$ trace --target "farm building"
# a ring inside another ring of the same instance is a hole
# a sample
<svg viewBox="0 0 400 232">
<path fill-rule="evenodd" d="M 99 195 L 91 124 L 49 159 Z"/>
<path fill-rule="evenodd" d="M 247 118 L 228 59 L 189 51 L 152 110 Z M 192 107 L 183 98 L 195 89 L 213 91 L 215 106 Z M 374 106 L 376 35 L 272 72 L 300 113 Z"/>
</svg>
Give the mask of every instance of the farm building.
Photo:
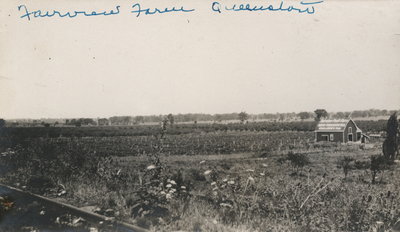
<svg viewBox="0 0 400 232">
<path fill-rule="evenodd" d="M 360 141 L 365 143 L 365 139 L 368 138 L 356 124 L 351 118 L 346 120 L 321 120 L 317 126 L 315 133 L 315 138 L 317 142 L 320 141 L 343 142 L 341 143 L 354 142 Z"/>
</svg>

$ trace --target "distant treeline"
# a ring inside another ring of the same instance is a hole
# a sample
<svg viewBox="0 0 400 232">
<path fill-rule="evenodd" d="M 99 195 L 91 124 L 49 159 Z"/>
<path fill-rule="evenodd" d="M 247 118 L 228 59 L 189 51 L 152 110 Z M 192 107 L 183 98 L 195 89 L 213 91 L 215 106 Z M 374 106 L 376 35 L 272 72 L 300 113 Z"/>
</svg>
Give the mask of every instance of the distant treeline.
<svg viewBox="0 0 400 232">
<path fill-rule="evenodd" d="M 225 123 L 234 121 L 251 122 L 264 121 L 277 122 L 281 122 L 309 120 L 309 121 L 313 120 L 317 117 L 316 112 L 280 113 L 247 114 L 245 111 L 240 113 L 214 114 L 203 114 L 199 113 L 191 114 L 177 114 L 161 115 L 139 116 L 115 116 L 108 118 L 86 118 L 64 119 L 29 119 L 9 120 L 5 121 L 0 118 L 0 128 L 4 124 L 9 127 L 18 127 L 41 126 L 48 127 L 65 125 L 70 126 L 130 126 L 144 124 L 158 124 L 164 121 L 166 118 L 174 123 L 189 123 L 204 122 Z M 385 116 L 389 117 L 389 115 L 396 111 L 381 110 L 375 109 L 371 109 L 367 110 L 358 110 L 350 112 L 326 112 L 325 118 L 334 119 L 359 118 L 378 117 Z"/>
<path fill-rule="evenodd" d="M 132 126 L 109 126 L 87 127 L 6 127 L 0 128 L 0 137 L 14 139 L 49 137 L 87 137 L 132 136 L 159 136 L 162 131 L 162 127 L 159 125 L 136 125 Z M 259 122 L 237 123 L 230 123 L 226 124 L 218 123 L 198 124 L 200 123 L 184 124 L 180 124 L 168 125 L 164 133 L 173 135 L 195 133 L 207 133 L 233 131 L 314 131 L 316 126 L 316 121 L 294 121 L 292 122 Z M 382 120 L 378 121 L 356 121 L 357 125 L 365 132 L 380 132 L 385 130 L 386 124 L 386 120 Z"/>
<path fill-rule="evenodd" d="M 101 124 L 107 123 L 108 120 L 109 125 L 130 125 L 148 123 L 158 123 L 163 121 L 167 117 L 173 117 L 175 123 L 194 122 L 199 122 L 206 121 L 219 123 L 217 122 L 240 120 L 240 113 L 229 113 L 225 114 L 181 114 L 138 116 L 115 116 L 108 118 L 99 119 Z M 300 112 L 298 113 L 292 112 L 290 113 L 278 113 L 248 114 L 246 120 L 250 122 L 253 121 L 284 121 L 301 120 L 314 119 L 316 116 L 315 112 Z M 340 112 L 328 113 L 328 118 L 333 119 L 344 119 L 350 116 L 353 118 L 362 118 L 371 117 L 388 116 L 395 111 L 373 109 L 368 110 L 358 110 L 350 112 Z"/>
<path fill-rule="evenodd" d="M 364 132 L 375 133 L 382 132 L 386 131 L 387 125 L 387 120 L 380 120 L 376 121 L 366 120 L 358 120 L 360 121 L 355 121 L 358 127 Z"/>
</svg>

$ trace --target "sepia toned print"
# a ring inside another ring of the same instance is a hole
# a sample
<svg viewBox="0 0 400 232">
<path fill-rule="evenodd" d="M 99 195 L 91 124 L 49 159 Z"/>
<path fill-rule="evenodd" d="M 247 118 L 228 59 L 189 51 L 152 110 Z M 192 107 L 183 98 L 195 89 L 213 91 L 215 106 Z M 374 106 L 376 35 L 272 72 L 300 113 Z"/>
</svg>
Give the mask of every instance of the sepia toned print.
<svg viewBox="0 0 400 232">
<path fill-rule="evenodd" d="M 369 231 L 379 232 L 400 231 L 399 111 L 400 107 L 400 2 L 389 0 L 255 0 L 103 1 L 6 1 L 0 4 L 0 231 L 202 231 Z"/>
</svg>

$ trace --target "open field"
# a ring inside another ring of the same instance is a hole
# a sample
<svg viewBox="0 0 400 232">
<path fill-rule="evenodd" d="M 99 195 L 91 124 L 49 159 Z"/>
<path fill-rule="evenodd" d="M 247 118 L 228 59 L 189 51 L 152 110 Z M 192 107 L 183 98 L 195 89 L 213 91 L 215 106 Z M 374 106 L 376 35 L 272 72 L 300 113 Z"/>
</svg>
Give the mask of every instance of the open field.
<svg viewBox="0 0 400 232">
<path fill-rule="evenodd" d="M 160 136 L 130 136 L 51 138 L 27 138 L 17 141 L 3 136 L 1 155 L 1 181 L 31 191 L 80 207 L 85 207 L 95 212 L 157 231 L 172 231 L 176 230 L 193 231 L 369 231 L 376 227 L 377 222 L 382 222 L 381 227 L 390 228 L 400 217 L 400 182 L 398 178 L 400 171 L 399 164 L 381 167 L 373 179 L 370 157 L 381 153 L 381 141 L 367 145 L 355 144 L 348 145 L 313 142 L 313 132 L 220 131 L 211 133 L 191 133 Z"/>
<path fill-rule="evenodd" d="M 139 124 L 141 125 L 123 126 L 89 126 L 75 127 L 71 126 L 31 127 L 5 127 L 0 129 L 0 137 L 7 137 L 15 140 L 19 140 L 29 138 L 36 138 L 49 137 L 53 138 L 68 137 L 103 137 L 126 136 L 159 136 L 162 130 L 159 124 L 155 125 L 149 125 Z M 168 129 L 165 133 L 171 135 L 211 133 L 244 131 L 261 132 L 292 131 L 296 131 L 311 132 L 315 130 L 316 122 L 307 120 L 303 121 L 293 121 L 283 122 L 279 121 L 275 122 L 269 121 L 242 123 L 198 123 L 176 124 Z M 385 131 L 386 124 L 386 120 L 372 121 L 374 120 L 361 120 L 356 122 L 358 126 L 367 132 L 380 132 Z"/>
<path fill-rule="evenodd" d="M 162 144 L 159 137 L 151 136 L 128 136 L 106 137 L 61 138 L 36 138 L 23 141 L 33 147 L 53 146 L 60 150 L 69 149 L 83 149 L 94 152 L 100 156 L 133 156 L 151 154 L 159 151 L 161 144 L 163 150 L 163 154 L 170 155 L 187 155 L 210 154 L 228 154 L 240 152 L 262 152 L 266 151 L 288 149 L 296 147 L 299 148 L 308 146 L 308 142 L 313 140 L 314 136 L 313 132 L 227 132 L 200 134 L 169 135 L 162 139 Z"/>
</svg>

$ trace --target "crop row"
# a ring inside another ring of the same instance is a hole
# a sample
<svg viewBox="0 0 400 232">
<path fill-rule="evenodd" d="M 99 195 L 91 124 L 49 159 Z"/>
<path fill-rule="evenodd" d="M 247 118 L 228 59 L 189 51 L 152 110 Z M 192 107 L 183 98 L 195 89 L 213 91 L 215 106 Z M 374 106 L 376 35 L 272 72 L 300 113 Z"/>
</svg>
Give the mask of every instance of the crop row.
<svg viewBox="0 0 400 232">
<path fill-rule="evenodd" d="M 87 151 L 96 152 L 96 154 L 110 156 L 133 156 L 160 152 L 167 155 L 184 155 L 207 154 L 225 154 L 247 152 L 265 152 L 282 149 L 288 149 L 294 147 L 302 147 L 308 146 L 309 142 L 313 140 L 313 132 L 222 132 L 220 133 L 190 134 L 178 135 L 169 135 L 161 139 L 154 136 L 129 136 L 107 137 L 60 138 L 47 138 L 31 139 L 30 142 L 53 145 L 59 148 L 69 149 L 71 147 L 80 147 Z"/>
</svg>

